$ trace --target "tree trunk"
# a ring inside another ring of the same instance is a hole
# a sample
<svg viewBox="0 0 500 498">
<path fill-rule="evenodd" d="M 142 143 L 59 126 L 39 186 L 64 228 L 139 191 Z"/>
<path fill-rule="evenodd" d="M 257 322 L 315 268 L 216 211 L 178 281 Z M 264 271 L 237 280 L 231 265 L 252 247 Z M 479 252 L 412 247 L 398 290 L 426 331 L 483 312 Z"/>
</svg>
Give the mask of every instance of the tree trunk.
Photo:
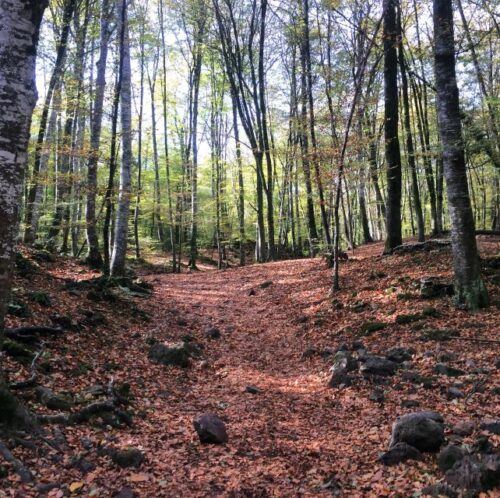
<svg viewBox="0 0 500 498">
<path fill-rule="evenodd" d="M 86 230 L 88 249 L 88 254 L 87 261 L 92 267 L 99 268 L 103 265 L 103 260 L 99 248 L 99 244 L 96 223 L 96 200 L 98 184 L 97 181 L 97 172 L 102 124 L 104 97 L 106 82 L 106 74 L 109 40 L 110 36 L 109 21 L 110 11 L 109 0 L 103 0 L 101 10 L 100 33 L 100 55 L 97 65 L 97 71 L 94 107 L 92 115 L 91 128 L 90 146 L 87 176 Z"/>
<path fill-rule="evenodd" d="M 417 225 L 417 237 L 419 242 L 425 241 L 425 232 L 424 221 L 420 196 L 416 166 L 415 155 L 415 150 L 411 125 L 410 107 L 407 74 L 402 42 L 400 42 L 398 47 L 399 53 L 399 64 L 402 87 L 402 94 L 404 113 L 404 126 L 406 138 L 406 150 L 408 166 L 410 171 L 411 185 L 411 190 Z M 397 20 L 399 36 L 402 37 L 401 16 L 401 9 L 399 6 Z"/>
<path fill-rule="evenodd" d="M 464 146 L 461 131 L 459 97 L 456 77 L 452 0 L 434 0 L 433 5 L 434 35 L 435 42 L 434 63 L 437 94 L 437 105 L 439 128 L 443 151 L 443 164 L 447 188 L 455 278 L 455 298 L 458 304 L 473 310 L 488 305 L 488 295 L 480 274 L 479 260 L 476 243 L 474 220 L 469 195 L 464 154 Z"/>
<path fill-rule="evenodd" d="M 43 146 L 46 132 L 50 106 L 55 89 L 58 84 L 62 74 L 72 19 L 77 5 L 77 0 L 67 0 L 64 6 L 61 34 L 57 49 L 56 60 L 49 84 L 42 112 L 37 140 L 35 148 L 35 152 L 34 163 L 30 187 L 28 191 L 27 202 L 25 217 L 25 226 L 24 239 L 25 243 L 33 243 L 36 238 L 36 233 L 33 229 L 33 215 L 36 208 L 35 202 L 39 181 L 39 175 L 43 152 Z"/>
<path fill-rule="evenodd" d="M 125 266 L 127 247 L 129 210 L 131 190 L 132 150 L 132 132 L 131 125 L 132 113 L 131 76 L 130 47 L 127 11 L 127 0 L 117 0 L 118 28 L 121 37 L 122 51 L 121 70 L 122 74 L 121 91 L 121 120 L 122 142 L 122 156 L 120 168 L 120 186 L 116 219 L 114 243 L 110 269 L 111 276 L 121 276 L 125 274 Z"/>
<path fill-rule="evenodd" d="M 0 9 L 0 83 L 0 255 L 0 350 L 4 339 L 4 321 L 11 288 L 14 248 L 19 226 L 19 208 L 23 191 L 23 182 L 28 156 L 27 151 L 32 113 L 37 100 L 35 64 L 40 24 L 49 0 L 3 0 Z M 10 393 L 5 384 L 0 355 L 0 423 L 11 424 L 20 423 L 23 410 L 17 401 Z"/>
<path fill-rule="evenodd" d="M 383 7 L 384 11 L 383 32 L 384 58 L 384 92 L 385 102 L 384 113 L 385 151 L 387 167 L 387 192 L 386 221 L 387 234 L 385 246 L 385 252 L 390 252 L 397 246 L 402 244 L 401 217 L 402 173 L 401 166 L 400 147 L 398 133 L 398 94 L 397 71 L 397 48 L 399 41 L 396 18 L 396 0 L 384 0 Z"/>
</svg>

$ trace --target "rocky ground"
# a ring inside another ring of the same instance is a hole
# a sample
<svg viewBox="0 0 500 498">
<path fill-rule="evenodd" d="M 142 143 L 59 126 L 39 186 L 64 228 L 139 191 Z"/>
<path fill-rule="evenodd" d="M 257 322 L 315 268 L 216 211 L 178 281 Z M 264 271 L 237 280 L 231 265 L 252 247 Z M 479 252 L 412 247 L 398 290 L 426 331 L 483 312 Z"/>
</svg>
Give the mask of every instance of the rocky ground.
<svg viewBox="0 0 500 498">
<path fill-rule="evenodd" d="M 471 495 L 498 496 L 499 460 L 500 339 L 499 334 L 499 239 L 479 236 L 492 307 L 474 314 L 454 308 L 449 293 L 451 254 L 447 246 L 383 257 L 380 243 L 358 248 L 341 267 L 341 291 L 329 298 L 330 272 L 321 260 L 295 260 L 224 270 L 172 275 L 138 267 L 142 282 L 116 282 L 110 287 L 90 280 L 99 276 L 71 260 L 55 259 L 42 251 L 28 252 L 18 259 L 16 285 L 8 326 L 48 325 L 26 342 L 18 330 L 5 351 L 10 382 L 22 382 L 36 374 L 33 384 L 17 391 L 38 415 L 46 433 L 36 436 L 18 431 L 0 437 L 14 461 L 0 463 L 0 496 L 166 496 L 226 496 L 230 497 L 299 496 L 424 496 L 423 492 L 452 496 L 456 490 L 468 488 Z M 18 464 L 29 473 L 22 478 Z"/>
</svg>

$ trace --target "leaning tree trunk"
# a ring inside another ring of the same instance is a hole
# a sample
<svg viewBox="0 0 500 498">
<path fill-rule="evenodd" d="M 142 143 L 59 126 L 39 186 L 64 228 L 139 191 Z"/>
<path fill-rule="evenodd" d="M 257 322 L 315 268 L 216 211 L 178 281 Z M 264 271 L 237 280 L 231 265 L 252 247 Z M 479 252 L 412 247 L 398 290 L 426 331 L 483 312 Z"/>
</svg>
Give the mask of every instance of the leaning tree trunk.
<svg viewBox="0 0 500 498">
<path fill-rule="evenodd" d="M 387 189 L 386 226 L 387 234 L 385 246 L 385 252 L 391 252 L 394 248 L 402 243 L 401 212 L 402 173 L 401 166 L 400 147 L 398 135 L 398 94 L 397 71 L 397 46 L 399 41 L 396 18 L 396 0 L 384 0 L 383 42 L 384 46 L 384 80 L 385 114 L 384 128 L 385 134 L 385 151 L 387 166 Z"/>
<path fill-rule="evenodd" d="M 40 25 L 48 0 L 2 0 L 0 7 L 0 187 L 0 349 L 3 340 L 4 320 L 11 287 L 12 269 L 15 242 L 18 232 L 18 218 L 23 186 L 23 180 L 28 156 L 27 151 L 32 112 L 37 98 L 35 79 L 36 52 Z M 22 409 L 6 388 L 0 362 L 0 423 L 10 423 L 19 422 Z"/>
<path fill-rule="evenodd" d="M 127 0 L 117 0 L 117 6 L 119 31 L 121 38 L 122 59 L 121 64 L 121 115 L 122 137 L 122 157 L 120 171 L 120 183 L 113 250 L 110 268 L 110 275 L 119 276 L 125 274 L 125 264 L 127 248 L 128 224 L 131 189 L 131 172 L 133 159 L 132 154 L 132 123 L 131 73 L 130 48 L 127 14 Z"/>
<path fill-rule="evenodd" d="M 434 64 L 437 95 L 437 107 L 440 137 L 442 142 L 444 175 L 446 180 L 455 275 L 455 298 L 457 303 L 470 309 L 475 309 L 488 305 L 488 295 L 481 277 L 475 234 L 475 228 L 468 187 L 464 154 L 464 145 L 461 132 L 459 97 L 456 79 L 452 0 L 434 0 L 433 5 L 434 33 L 435 40 L 434 57 Z"/>
</svg>

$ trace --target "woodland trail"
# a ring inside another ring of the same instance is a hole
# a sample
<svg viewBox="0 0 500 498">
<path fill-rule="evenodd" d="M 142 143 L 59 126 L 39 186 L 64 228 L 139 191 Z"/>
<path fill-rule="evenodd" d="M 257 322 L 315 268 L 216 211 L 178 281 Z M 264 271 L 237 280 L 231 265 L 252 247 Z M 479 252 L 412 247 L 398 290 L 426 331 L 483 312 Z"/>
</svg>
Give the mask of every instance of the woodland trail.
<svg viewBox="0 0 500 498">
<path fill-rule="evenodd" d="M 377 456 L 387 449 L 393 422 L 399 415 L 418 410 L 436 410 L 445 418 L 448 438 L 454 425 L 471 419 L 478 427 L 482 420 L 498 417 L 499 369 L 496 349 L 470 339 L 498 340 L 499 306 L 473 314 L 456 309 L 449 298 L 420 299 L 415 283 L 428 274 L 448 280 L 451 274 L 449 250 L 383 257 L 381 243 L 358 248 L 341 269 L 341 292 L 328 299 L 331 273 L 321 259 L 284 261 L 221 271 L 211 270 L 177 275 L 157 273 L 147 266 L 141 272 L 154 289 L 148 298 L 126 296 L 110 303 L 67 291 L 67 274 L 87 280 L 95 275 L 73 262 L 55 262 L 36 274 L 30 285 L 58 296 L 56 308 L 36 307 L 30 323 L 46 323 L 48 313 L 56 311 L 83 318 L 82 328 L 63 339 L 53 338 L 48 346 L 53 367 L 42 383 L 59 393 L 81 393 L 112 382 L 130 384 L 132 425 L 117 427 L 102 421 L 61 427 L 67 447 L 64 457 L 49 453 L 41 456 L 19 448 L 16 454 L 36 475 L 39 483 L 59 483 L 47 497 L 61 497 L 72 484 L 85 496 L 132 498 L 181 497 L 310 497 L 331 496 L 354 497 L 409 496 L 442 477 L 433 454 L 421 460 L 384 468 Z M 410 368 L 427 381 L 427 385 L 404 378 L 402 368 L 393 376 L 376 382 L 352 371 L 352 386 L 328 388 L 329 371 L 338 348 L 350 348 L 360 340 L 369 353 L 384 356 L 391 347 L 413 348 Z M 193 357 L 188 368 L 170 367 L 152 362 L 148 356 L 153 342 L 176 343 L 187 340 L 201 346 L 201 355 Z M 215 413 L 225 422 L 230 441 L 222 445 L 201 445 L 192 421 L 202 413 Z M 145 459 L 139 468 L 121 468 L 99 449 L 105 447 L 140 449 Z M 467 372 L 459 380 L 467 398 L 451 401 L 445 393 L 458 379 L 435 374 L 435 365 L 443 360 Z M 455 330 L 460 338 L 446 342 L 419 340 L 423 329 Z M 483 256 L 498 254 L 499 240 L 482 238 Z M 418 322 L 400 322 L 400 315 L 420 314 Z M 383 327 L 364 335 L 366 323 L 382 323 Z M 482 432 L 477 430 L 463 441 L 471 445 Z M 498 300 L 498 286 L 488 285 L 493 301 Z M 376 388 L 383 391 L 383 402 L 371 397 Z M 206 332 L 215 326 L 221 334 L 216 340 Z M 102 317 L 98 325 L 88 324 L 87 316 Z M 421 314 L 429 305 L 435 310 L 432 314 Z M 249 386 L 256 387 L 257 393 L 247 392 Z M 85 470 L 77 463 L 85 459 Z M 498 435 L 491 440 L 497 446 Z M 13 479 L 11 489 L 19 485 Z"/>
<path fill-rule="evenodd" d="M 188 373 L 185 394 L 176 404 L 183 414 L 191 416 L 204 411 L 217 412 L 227 422 L 230 440 L 227 448 L 198 448 L 190 463 L 183 486 L 194 492 L 209 488 L 214 495 L 232 489 L 237 493 L 256 493 L 273 488 L 283 496 L 310 492 L 324 481 L 317 481 L 315 461 L 320 456 L 323 465 L 329 462 L 332 468 L 338 466 L 339 436 L 353 430 L 349 422 L 350 416 L 339 409 L 333 419 L 331 395 L 325 391 L 324 380 L 301 358 L 310 341 L 307 335 L 308 309 L 318 304 L 313 276 L 317 271 L 318 261 L 305 260 L 274 263 L 224 271 L 160 277 L 155 283 L 156 294 L 167 306 L 155 315 L 155 326 L 149 331 L 157 337 L 169 337 L 169 326 L 157 323 L 168 323 L 172 308 L 178 311 L 180 317 L 187 318 L 189 324 L 202 332 L 213 326 L 221 330 L 222 338 L 207 342 L 205 355 L 209 357 L 207 366 L 199 368 L 195 375 Z M 168 397 L 155 406 L 157 411 L 171 411 L 171 401 Z M 256 386 L 260 392 L 253 395 L 244 391 L 247 386 Z M 298 472 L 307 477 L 306 482 L 293 476 Z M 261 284 L 269 283 L 269 277 L 273 281 L 267 288 L 261 288 Z"/>
</svg>

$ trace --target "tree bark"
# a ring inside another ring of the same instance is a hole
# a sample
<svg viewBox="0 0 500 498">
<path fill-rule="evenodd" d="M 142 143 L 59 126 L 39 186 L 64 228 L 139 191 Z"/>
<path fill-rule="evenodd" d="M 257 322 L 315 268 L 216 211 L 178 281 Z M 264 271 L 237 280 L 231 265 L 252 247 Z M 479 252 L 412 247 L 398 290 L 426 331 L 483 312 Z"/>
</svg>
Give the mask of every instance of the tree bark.
<svg viewBox="0 0 500 498">
<path fill-rule="evenodd" d="M 434 54 L 434 64 L 437 93 L 437 105 L 439 129 L 442 144 L 444 173 L 446 180 L 453 254 L 455 279 L 455 298 L 458 304 L 473 310 L 488 305 L 488 295 L 480 273 L 480 268 L 475 235 L 475 228 L 468 188 L 461 127 L 458 89 L 456 78 L 452 0 L 434 0 L 433 5 L 434 37 L 435 41 Z"/>
<path fill-rule="evenodd" d="M 121 120 L 122 142 L 122 155 L 120 169 L 120 186 L 116 219 L 114 243 L 110 269 L 111 276 L 121 276 L 125 274 L 125 266 L 127 247 L 129 210 L 131 191 L 131 174 L 133 158 L 132 153 L 132 121 L 131 69 L 129 31 L 126 0 L 117 0 L 118 32 L 121 33 L 122 53 L 123 57 L 121 67 L 122 74 L 121 91 Z"/>
<path fill-rule="evenodd" d="M 425 228 L 419 189 L 415 156 L 415 150 L 411 126 L 410 105 L 409 101 L 408 80 L 402 42 L 400 42 L 398 47 L 399 55 L 398 53 L 402 90 L 402 95 L 404 114 L 404 125 L 406 140 L 406 147 L 407 161 L 410 173 L 411 181 L 411 192 L 417 225 L 417 237 L 419 242 L 425 241 Z M 399 34 L 402 38 L 401 15 L 401 7 L 398 6 L 398 17 L 397 21 Z"/>
<path fill-rule="evenodd" d="M 109 42 L 110 36 L 109 21 L 110 11 L 109 0 L 103 0 L 101 9 L 100 32 L 100 55 L 97 64 L 97 71 L 94 107 L 92 116 L 91 127 L 90 148 L 87 175 L 86 229 L 88 249 L 87 261 L 93 267 L 100 268 L 103 264 L 103 260 L 99 248 L 99 243 L 96 224 L 96 200 L 98 184 L 97 181 L 97 172 L 102 124 L 104 98 L 104 94 L 106 85 L 106 72 Z"/>
<path fill-rule="evenodd" d="M 396 18 L 396 0 L 384 0 L 383 7 L 384 11 L 383 32 L 384 58 L 384 94 L 385 100 L 384 115 L 385 151 L 387 167 L 387 190 L 386 223 L 387 235 L 385 245 L 385 252 L 390 252 L 402 243 L 401 211 L 402 179 L 400 148 L 398 133 L 398 93 L 397 70 L 397 48 L 399 41 Z"/>
<path fill-rule="evenodd" d="M 0 318 L 0 350 L 4 339 L 4 321 L 11 288 L 14 250 L 19 224 L 19 208 L 23 191 L 23 182 L 28 156 L 27 152 L 32 113 L 37 100 L 35 67 L 40 25 L 49 0 L 3 0 L 0 9 L 0 87 Z M 2 364 L 0 355 L 0 423 L 13 424 L 19 423 L 24 417 L 24 410 L 8 390 L 3 377 Z"/>
</svg>

